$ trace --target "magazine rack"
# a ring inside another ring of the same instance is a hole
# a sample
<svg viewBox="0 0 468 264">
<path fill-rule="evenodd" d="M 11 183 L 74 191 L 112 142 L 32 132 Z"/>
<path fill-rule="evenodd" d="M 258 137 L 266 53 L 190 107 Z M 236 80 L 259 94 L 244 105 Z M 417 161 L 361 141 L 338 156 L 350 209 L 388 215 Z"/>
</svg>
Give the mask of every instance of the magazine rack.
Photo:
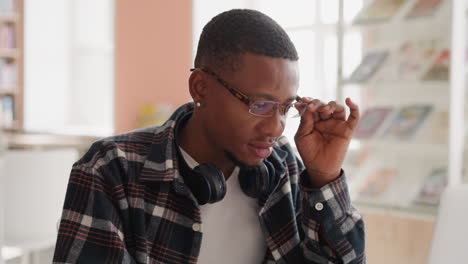
<svg viewBox="0 0 468 264">
<path fill-rule="evenodd" d="M 345 162 L 352 197 L 357 207 L 381 210 L 395 214 L 410 214 L 435 220 L 440 194 L 447 185 L 455 183 L 461 179 L 463 149 L 460 145 L 463 141 L 463 129 L 456 131 L 458 126 L 463 128 L 463 113 L 453 116 L 465 101 L 454 94 L 462 94 L 464 77 L 460 77 L 460 72 L 465 73 L 464 61 L 457 63 L 460 57 L 465 57 L 464 39 L 458 39 L 454 46 L 454 31 L 466 32 L 465 16 L 456 22 L 452 9 L 455 0 L 373 0 L 366 3 L 351 25 L 343 25 L 342 29 L 343 36 L 353 32 L 362 36 L 362 59 L 349 76 L 341 76 L 338 94 L 344 98 L 351 97 L 360 105 L 362 117 L 351 145 L 350 152 Z M 341 46 L 343 53 L 343 63 L 347 62 L 348 44 L 344 41 Z"/>
</svg>

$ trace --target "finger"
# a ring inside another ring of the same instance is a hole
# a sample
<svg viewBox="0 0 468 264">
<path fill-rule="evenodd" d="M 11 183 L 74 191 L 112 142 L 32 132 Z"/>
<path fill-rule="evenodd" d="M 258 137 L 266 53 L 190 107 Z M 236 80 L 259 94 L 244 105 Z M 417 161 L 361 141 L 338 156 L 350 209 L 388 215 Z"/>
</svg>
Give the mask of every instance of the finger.
<svg viewBox="0 0 468 264">
<path fill-rule="evenodd" d="M 312 100 L 307 106 L 304 113 L 301 117 L 301 120 L 297 131 L 296 136 L 301 136 L 306 135 L 313 131 L 314 127 L 314 123 L 319 120 L 317 110 L 324 105 L 318 100 L 316 101 Z"/>
<path fill-rule="evenodd" d="M 294 107 L 300 112 L 298 113 L 303 113 L 305 110 L 308 104 L 304 102 L 298 102 L 294 104 Z"/>
<path fill-rule="evenodd" d="M 336 109 L 336 102 L 332 101 L 330 101 L 330 102 L 319 110 L 320 114 L 320 118 L 323 120 L 327 120 L 333 117 L 333 115 Z"/>
<path fill-rule="evenodd" d="M 306 121 L 307 120 L 311 118 L 315 119 L 314 120 L 314 121 L 318 121 L 319 117 L 318 117 L 320 109 L 323 108 L 324 104 L 324 103 L 317 99 L 314 99 L 306 105 L 305 110 L 301 116 L 301 121 L 304 120 Z"/>
<path fill-rule="evenodd" d="M 311 97 L 301 97 L 303 98 L 298 98 L 301 100 L 297 100 L 300 102 L 309 103 L 313 101 L 314 99 Z"/>
<path fill-rule="evenodd" d="M 303 112 L 307 106 L 308 103 L 312 101 L 312 98 L 310 97 L 302 97 L 297 96 L 296 101 L 297 99 L 297 103 L 294 104 L 294 107 L 300 112 L 298 113 L 303 113 Z"/>
<path fill-rule="evenodd" d="M 310 101 L 316 105 L 320 105 L 321 106 L 325 105 L 324 102 L 320 101 L 322 100 L 316 99 L 312 99 L 314 100 Z"/>
<path fill-rule="evenodd" d="M 350 113 L 346 122 L 348 123 L 351 129 L 354 129 L 358 123 L 360 116 L 358 104 L 357 106 L 348 96 L 345 101 L 346 105 L 350 108 Z"/>
<path fill-rule="evenodd" d="M 316 106 L 320 107 L 324 105 L 319 99 L 314 99 L 310 97 L 304 97 L 303 99 L 302 97 L 300 103 L 295 104 L 296 109 L 299 111 L 301 117 L 306 111 L 310 111 L 315 112 L 317 108 L 318 107 L 308 108 L 307 107 L 312 104 L 315 106 Z"/>
<path fill-rule="evenodd" d="M 336 120 L 346 121 L 346 110 L 344 106 L 340 104 L 336 104 L 335 109 L 333 114 L 333 118 Z"/>
</svg>

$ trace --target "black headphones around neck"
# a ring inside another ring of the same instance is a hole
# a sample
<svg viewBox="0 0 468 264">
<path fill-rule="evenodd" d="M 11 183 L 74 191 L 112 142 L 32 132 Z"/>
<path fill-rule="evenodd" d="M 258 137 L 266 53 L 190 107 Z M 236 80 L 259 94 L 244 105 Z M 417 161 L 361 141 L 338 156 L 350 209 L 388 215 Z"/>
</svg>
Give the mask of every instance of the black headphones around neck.
<svg viewBox="0 0 468 264">
<path fill-rule="evenodd" d="M 185 183 L 190 189 L 200 205 L 208 203 L 212 204 L 222 200 L 226 194 L 226 182 L 222 171 L 211 164 L 207 163 L 200 164 L 192 169 L 186 162 L 179 148 L 179 131 L 183 128 L 193 112 L 189 111 L 180 118 L 176 123 L 174 130 L 174 136 L 175 148 L 177 155 L 178 166 Z M 275 169 L 272 163 L 265 159 L 263 162 L 256 166 L 241 167 L 238 176 L 240 186 L 243 192 L 248 196 L 252 198 L 258 198 L 264 195 L 268 195 L 273 188 L 276 181 L 275 173 Z"/>
</svg>

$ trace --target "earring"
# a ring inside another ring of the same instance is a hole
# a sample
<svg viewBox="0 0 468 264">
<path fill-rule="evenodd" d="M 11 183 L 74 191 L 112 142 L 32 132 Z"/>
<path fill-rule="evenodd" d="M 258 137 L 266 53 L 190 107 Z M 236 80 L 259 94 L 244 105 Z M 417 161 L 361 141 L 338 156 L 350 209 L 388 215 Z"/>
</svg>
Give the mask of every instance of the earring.
<svg viewBox="0 0 468 264">
<path fill-rule="evenodd" d="M 199 102 L 197 102 L 196 105 L 198 108 L 201 107 L 201 103 Z"/>
</svg>

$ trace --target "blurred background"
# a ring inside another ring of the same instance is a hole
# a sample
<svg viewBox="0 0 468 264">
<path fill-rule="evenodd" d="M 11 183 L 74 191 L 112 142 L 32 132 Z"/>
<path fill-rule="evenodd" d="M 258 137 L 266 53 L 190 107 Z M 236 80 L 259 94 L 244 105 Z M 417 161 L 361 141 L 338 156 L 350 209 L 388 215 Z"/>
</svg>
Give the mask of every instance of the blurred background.
<svg viewBox="0 0 468 264">
<path fill-rule="evenodd" d="M 0 0 L 0 263 L 51 263 L 58 225 L 71 166 L 95 140 L 141 127 L 159 125 L 180 105 L 191 100 L 188 91 L 188 79 L 201 29 L 216 14 L 234 8 L 249 8 L 264 12 L 283 26 L 296 46 L 300 59 L 300 95 L 318 98 L 324 101 L 336 100 L 342 103 L 349 96 L 361 106 L 362 119 L 351 144 L 344 168 L 347 173 L 353 202 L 364 216 L 366 225 L 366 247 L 369 263 L 426 263 L 445 250 L 438 240 L 438 232 L 445 233 L 446 219 L 440 220 L 441 195 L 447 188 L 464 186 L 466 179 L 464 165 L 468 164 L 465 123 L 468 113 L 465 103 L 467 50 L 466 0 L 234 0 L 230 1 L 200 0 L 165 1 L 161 0 Z M 283 134 L 292 139 L 297 128 L 298 120 L 290 119 Z M 459 196 L 453 203 L 460 204 L 464 202 Z"/>
</svg>

